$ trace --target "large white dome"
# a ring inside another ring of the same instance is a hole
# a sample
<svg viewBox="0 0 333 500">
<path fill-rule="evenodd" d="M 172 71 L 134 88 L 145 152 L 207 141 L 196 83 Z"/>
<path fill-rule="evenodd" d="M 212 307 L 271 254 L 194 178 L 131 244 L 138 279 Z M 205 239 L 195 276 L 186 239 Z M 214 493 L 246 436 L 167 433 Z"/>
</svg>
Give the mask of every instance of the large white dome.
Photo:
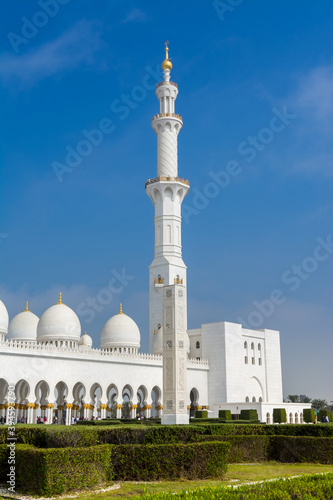
<svg viewBox="0 0 333 500">
<path fill-rule="evenodd" d="M 10 322 L 8 329 L 8 333 L 6 336 L 6 340 L 29 341 L 36 341 L 37 333 L 37 327 L 39 319 L 35 314 L 28 310 L 28 302 L 24 311 L 16 315 Z"/>
<path fill-rule="evenodd" d="M 0 299 L 0 334 L 6 334 L 8 330 L 9 317 L 8 312 L 3 302 Z"/>
<path fill-rule="evenodd" d="M 134 321 L 128 316 L 122 312 L 122 308 L 120 305 L 120 312 L 108 320 L 104 326 L 101 333 L 101 349 L 126 348 L 130 348 L 139 349 L 140 345 L 140 332 L 138 327 Z"/>
<path fill-rule="evenodd" d="M 62 302 L 60 293 L 59 302 L 46 310 L 42 315 L 38 323 L 37 330 L 37 342 L 54 341 L 72 341 L 79 342 L 81 333 L 81 325 L 78 317 L 72 309 L 62 303 Z"/>
</svg>

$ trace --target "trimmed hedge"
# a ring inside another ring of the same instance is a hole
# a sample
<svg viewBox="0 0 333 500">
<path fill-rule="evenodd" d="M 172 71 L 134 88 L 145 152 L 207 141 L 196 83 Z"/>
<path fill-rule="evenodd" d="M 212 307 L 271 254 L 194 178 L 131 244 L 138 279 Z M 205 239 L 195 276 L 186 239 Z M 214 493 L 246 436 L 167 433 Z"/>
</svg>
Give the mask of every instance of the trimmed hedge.
<svg viewBox="0 0 333 500">
<path fill-rule="evenodd" d="M 16 425 L 17 444 L 31 444 L 42 448 L 76 446 L 92 446 L 100 444 L 160 444 L 174 442 L 181 442 L 185 443 L 196 441 L 198 435 L 279 435 L 325 437 L 333 437 L 333 424 L 321 424 L 267 425 L 253 423 L 249 425 L 244 424 L 240 425 L 236 424 L 211 423 L 203 421 L 198 425 L 176 426 L 165 426 L 153 425 L 147 426 L 134 424 L 126 426 L 70 426 Z M 8 426 L 0 426 L 0 444 L 6 444 L 8 436 Z"/>
<path fill-rule="evenodd" d="M 230 455 L 230 463 L 270 461 L 271 460 L 282 462 L 307 462 L 327 464 L 333 464 L 333 438 L 311 437 L 279 436 L 260 436 L 256 435 L 242 436 L 223 436 L 202 436 L 198 437 L 199 441 L 223 441 L 231 444 Z"/>
<path fill-rule="evenodd" d="M 333 438 L 313 437 L 275 436 L 270 436 L 270 451 L 269 456 L 271 460 L 275 460 L 281 462 L 301 462 L 312 463 L 333 464 Z"/>
<path fill-rule="evenodd" d="M 120 445 L 112 448 L 111 459 L 116 480 L 134 480 L 143 481 L 185 479 L 202 479 L 210 477 L 220 477 L 226 472 L 229 455 L 230 444 L 223 442 L 207 442 L 205 443 L 195 443 L 186 445 L 182 444 L 148 445 L 144 446 L 140 445 Z"/>
<path fill-rule="evenodd" d="M 230 444 L 222 442 L 204 443 L 151 445 L 102 445 L 89 447 L 41 449 L 28 445 L 16 445 L 16 486 L 22 492 L 48 496 L 58 495 L 68 491 L 96 486 L 106 481 L 115 480 L 129 480 L 148 481 L 160 479 L 170 480 L 175 479 L 201 479 L 211 477 L 220 477 L 226 472 L 229 455 Z M 8 472 L 8 450 L 5 455 L 4 477 Z"/>
<path fill-rule="evenodd" d="M 220 435 L 216 436 L 199 436 L 198 441 L 221 441 L 230 443 L 231 446 L 230 451 L 229 463 L 256 462 L 260 462 L 269 460 L 270 440 L 270 436 L 259 435 L 233 436 L 225 436 Z"/>
<path fill-rule="evenodd" d="M 208 411 L 206 410 L 196 410 L 195 413 L 195 418 L 198 419 L 207 419 L 208 417 Z"/>
<path fill-rule="evenodd" d="M 303 410 L 303 418 L 304 422 L 310 423 L 314 423 L 315 421 L 315 416 L 316 416 L 314 408 L 308 408 Z"/>
<path fill-rule="evenodd" d="M 232 410 L 219 410 L 218 416 L 219 414 L 219 419 L 226 420 L 232 420 L 231 411 Z"/>
<path fill-rule="evenodd" d="M 16 454 L 15 461 L 16 485 L 19 490 L 24 492 L 50 496 L 72 490 L 91 487 L 112 479 L 112 469 L 110 466 L 110 446 L 100 446 L 76 448 L 41 449 L 28 445 L 16 445 Z M 9 469 L 7 455 L 4 470 L 6 475 Z"/>
<path fill-rule="evenodd" d="M 287 417 L 285 408 L 277 408 L 273 409 L 273 422 L 276 423 L 286 423 L 287 421 Z"/>
<path fill-rule="evenodd" d="M 257 410 L 255 409 L 242 409 L 240 413 L 240 420 L 247 420 L 252 421 L 259 422 Z"/>
<path fill-rule="evenodd" d="M 6 478 L 8 463 L 8 449 L 6 444 L 1 444 L 0 447 L 0 482 L 3 481 L 7 481 L 7 476 Z"/>
</svg>

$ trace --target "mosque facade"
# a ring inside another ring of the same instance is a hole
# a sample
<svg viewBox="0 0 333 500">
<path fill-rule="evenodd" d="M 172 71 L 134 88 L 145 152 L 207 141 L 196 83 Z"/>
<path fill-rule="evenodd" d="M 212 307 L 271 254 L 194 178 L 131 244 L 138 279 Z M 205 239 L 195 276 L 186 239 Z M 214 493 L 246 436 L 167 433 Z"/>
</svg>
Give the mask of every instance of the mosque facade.
<svg viewBox="0 0 333 500">
<path fill-rule="evenodd" d="M 183 382 L 176 377 L 176 393 L 182 387 L 181 411 L 192 416 L 195 409 L 207 409 L 210 416 L 218 416 L 219 409 L 230 409 L 236 419 L 242 409 L 257 409 L 260 421 L 272 423 L 273 408 L 286 408 L 289 423 L 303 422 L 303 409 L 311 406 L 306 404 L 287 404 L 283 402 L 279 331 L 263 329 L 250 330 L 235 323 L 221 322 L 204 324 L 198 329 L 187 330 L 187 290 L 186 267 L 182 257 L 181 230 L 181 204 L 189 190 L 189 182 L 178 176 L 178 135 L 183 125 L 182 117 L 174 111 L 179 88 L 170 78 L 172 66 L 166 43 L 165 59 L 162 64 L 164 79 L 157 84 L 156 93 L 159 103 L 159 113 L 153 117 L 152 125 L 157 137 L 157 176 L 146 182 L 146 191 L 154 206 L 155 241 L 154 258 L 149 270 L 149 353 L 140 353 L 140 332 L 138 326 L 122 309 L 107 321 L 101 332 L 100 348 L 93 347 L 91 337 L 85 332 L 82 336 L 80 320 L 74 311 L 63 302 L 62 296 L 38 318 L 28 307 L 10 320 L 4 303 L 0 300 L 0 418 L 3 423 L 8 414 L 9 394 L 15 394 L 15 419 L 29 423 L 36 423 L 38 417 L 45 418 L 47 423 L 55 422 L 70 424 L 74 418 L 115 418 L 160 417 L 168 423 L 167 409 L 163 407 L 163 392 L 173 385 L 168 378 L 168 366 L 173 366 L 172 357 L 164 358 L 171 340 L 165 340 L 168 333 L 168 306 L 163 305 L 163 292 L 175 286 L 182 298 L 181 314 L 182 338 L 178 345 L 177 355 L 181 361 Z"/>
</svg>

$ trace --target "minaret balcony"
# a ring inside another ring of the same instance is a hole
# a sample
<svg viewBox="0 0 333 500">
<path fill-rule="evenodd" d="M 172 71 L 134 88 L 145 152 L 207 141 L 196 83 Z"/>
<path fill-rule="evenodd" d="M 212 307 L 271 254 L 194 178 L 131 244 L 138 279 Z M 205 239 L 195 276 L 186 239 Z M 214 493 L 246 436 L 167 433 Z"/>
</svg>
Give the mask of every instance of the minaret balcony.
<svg viewBox="0 0 333 500">
<path fill-rule="evenodd" d="M 157 86 L 157 88 L 164 85 L 171 85 L 176 87 L 177 88 L 178 88 L 178 84 L 174 82 L 170 81 L 164 81 L 157 83 L 156 88 Z"/>
<path fill-rule="evenodd" d="M 178 115 L 180 114 L 170 113 L 160 113 L 153 116 L 153 121 L 160 118 L 169 117 L 176 118 L 182 121 L 182 116 Z"/>
<path fill-rule="evenodd" d="M 178 177 L 155 177 L 157 178 L 150 179 L 149 178 L 145 184 L 145 188 L 146 186 L 157 182 L 164 181 L 174 181 L 182 183 L 188 186 L 189 186 L 189 181 Z"/>
</svg>

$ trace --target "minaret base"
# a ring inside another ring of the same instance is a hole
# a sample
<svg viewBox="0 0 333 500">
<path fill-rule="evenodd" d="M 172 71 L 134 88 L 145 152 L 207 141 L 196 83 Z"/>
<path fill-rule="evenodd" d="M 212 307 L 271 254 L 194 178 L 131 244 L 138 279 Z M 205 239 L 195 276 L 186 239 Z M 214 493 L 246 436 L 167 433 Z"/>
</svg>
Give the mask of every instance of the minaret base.
<svg viewBox="0 0 333 500">
<path fill-rule="evenodd" d="M 189 415 L 187 414 L 165 414 L 167 415 L 162 415 L 161 422 L 162 425 L 188 425 L 189 423 Z"/>
</svg>

